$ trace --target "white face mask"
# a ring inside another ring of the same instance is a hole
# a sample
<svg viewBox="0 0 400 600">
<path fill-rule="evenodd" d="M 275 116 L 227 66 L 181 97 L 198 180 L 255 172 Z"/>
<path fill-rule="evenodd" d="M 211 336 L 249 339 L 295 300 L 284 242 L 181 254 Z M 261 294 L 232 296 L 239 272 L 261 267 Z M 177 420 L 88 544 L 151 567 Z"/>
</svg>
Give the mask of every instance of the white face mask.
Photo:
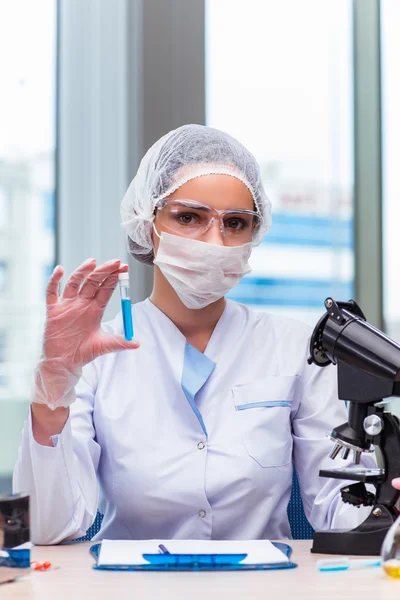
<svg viewBox="0 0 400 600">
<path fill-rule="evenodd" d="M 158 266 L 185 306 L 191 309 L 200 309 L 218 300 L 227 294 L 251 269 L 248 263 L 253 244 L 249 243 L 239 246 L 223 246 L 161 232 L 161 237 L 154 228 L 155 233 L 161 238 L 154 264 Z"/>
</svg>

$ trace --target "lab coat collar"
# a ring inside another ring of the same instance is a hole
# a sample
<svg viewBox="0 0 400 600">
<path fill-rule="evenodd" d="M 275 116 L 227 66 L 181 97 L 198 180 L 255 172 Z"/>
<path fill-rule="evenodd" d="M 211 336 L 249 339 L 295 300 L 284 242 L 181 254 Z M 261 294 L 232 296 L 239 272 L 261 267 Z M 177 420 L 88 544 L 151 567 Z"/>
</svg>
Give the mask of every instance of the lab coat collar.
<svg viewBox="0 0 400 600">
<path fill-rule="evenodd" d="M 235 303 L 227 298 L 225 308 L 212 333 L 210 339 L 204 352 L 205 356 L 216 362 L 220 352 L 226 350 L 232 340 L 226 338 L 237 338 L 240 332 L 235 330 L 235 326 L 229 327 L 227 326 L 231 321 L 235 313 Z M 174 340 L 180 344 L 186 344 L 186 339 L 170 318 L 164 313 L 148 298 L 143 302 L 143 306 L 150 314 L 153 313 L 156 319 L 162 322 L 164 332 L 169 339 L 170 343 Z"/>
</svg>

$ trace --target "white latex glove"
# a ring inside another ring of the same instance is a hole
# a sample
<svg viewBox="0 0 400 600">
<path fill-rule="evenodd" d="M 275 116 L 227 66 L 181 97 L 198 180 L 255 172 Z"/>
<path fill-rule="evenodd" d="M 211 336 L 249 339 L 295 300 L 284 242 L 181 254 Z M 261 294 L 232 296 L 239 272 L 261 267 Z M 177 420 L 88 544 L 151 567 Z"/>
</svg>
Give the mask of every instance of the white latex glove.
<svg viewBox="0 0 400 600">
<path fill-rule="evenodd" d="M 56 266 L 48 283 L 46 299 L 47 313 L 44 334 L 42 356 L 35 373 L 35 387 L 32 402 L 46 404 L 53 409 L 61 406 L 68 407 L 75 399 L 75 393 L 71 392 L 81 376 L 83 366 L 98 357 L 107 353 L 127 349 L 136 349 L 140 344 L 136 341 L 128 341 L 118 335 L 106 335 L 100 327 L 105 308 L 118 282 L 119 273 L 127 271 L 128 265 L 121 265 L 119 260 L 110 261 L 97 267 L 94 259 L 89 259 L 72 273 L 61 297 L 58 297 L 58 288 L 64 272 L 62 266 Z"/>
</svg>

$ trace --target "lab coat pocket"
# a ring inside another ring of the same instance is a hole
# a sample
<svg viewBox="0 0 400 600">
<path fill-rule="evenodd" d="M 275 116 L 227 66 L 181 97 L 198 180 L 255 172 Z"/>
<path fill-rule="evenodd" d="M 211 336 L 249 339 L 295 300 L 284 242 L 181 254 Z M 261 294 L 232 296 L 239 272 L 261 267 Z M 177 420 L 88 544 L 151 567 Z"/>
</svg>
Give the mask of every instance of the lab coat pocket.
<svg viewBox="0 0 400 600">
<path fill-rule="evenodd" d="M 234 386 L 232 390 L 235 408 L 243 442 L 249 455 L 259 464 L 263 467 L 273 467 L 286 465 L 291 461 L 292 447 L 292 442 L 290 412 L 296 389 L 297 376 L 267 376 L 260 382 Z"/>
</svg>

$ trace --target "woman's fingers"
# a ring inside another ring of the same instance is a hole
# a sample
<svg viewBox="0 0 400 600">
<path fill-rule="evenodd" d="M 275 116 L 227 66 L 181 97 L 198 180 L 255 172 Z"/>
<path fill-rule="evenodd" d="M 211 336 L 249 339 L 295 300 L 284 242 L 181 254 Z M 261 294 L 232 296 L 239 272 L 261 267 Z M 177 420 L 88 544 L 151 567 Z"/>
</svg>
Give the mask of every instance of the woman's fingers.
<svg viewBox="0 0 400 600">
<path fill-rule="evenodd" d="M 131 349 L 136 349 L 141 345 L 137 340 L 128 341 L 120 336 L 116 335 L 102 335 L 97 345 L 96 351 L 98 356 L 103 355 L 107 353 Z"/>
<path fill-rule="evenodd" d="M 88 259 L 73 272 L 69 278 L 65 287 L 62 297 L 68 299 L 75 298 L 78 294 L 88 299 L 96 298 L 99 305 L 103 308 L 106 306 L 118 282 L 118 274 L 128 270 L 128 265 L 124 264 L 121 265 L 120 260 L 113 260 L 105 263 L 96 268 L 96 263 L 95 259 Z M 46 295 L 48 304 L 55 304 L 58 300 L 59 285 L 64 273 L 62 266 L 59 266 L 55 268 L 49 281 Z"/>
<path fill-rule="evenodd" d="M 392 484 L 396 489 L 400 490 L 400 478 L 396 478 L 392 480 Z"/>
<path fill-rule="evenodd" d="M 128 271 L 128 265 L 125 264 L 120 266 L 119 270 L 106 278 L 98 289 L 97 293 L 94 297 L 101 308 L 104 309 L 109 301 L 118 283 L 118 274 Z"/>
<path fill-rule="evenodd" d="M 103 282 L 99 288 L 95 296 L 95 299 L 100 308 L 105 308 L 113 293 L 118 284 L 118 273 L 114 273 L 108 277 Z"/>
<path fill-rule="evenodd" d="M 82 284 L 88 275 L 95 269 L 96 263 L 95 259 L 88 259 L 77 268 L 71 275 L 68 280 L 62 295 L 63 298 L 72 298 L 76 297 L 79 291 Z"/>
<path fill-rule="evenodd" d="M 79 295 L 87 299 L 93 298 L 98 291 L 101 285 L 108 277 L 114 273 L 118 273 L 120 266 L 120 260 L 113 260 L 105 263 L 98 267 L 89 274 L 82 286 L 79 292 Z"/>
<path fill-rule="evenodd" d="M 58 303 L 58 297 L 59 285 L 64 273 L 63 266 L 57 265 L 53 271 L 47 286 L 46 295 L 46 301 L 48 305 Z"/>
<path fill-rule="evenodd" d="M 114 273 L 106 278 L 100 286 L 97 292 L 94 297 L 100 307 L 100 308 L 104 309 L 109 301 L 118 283 L 118 273 Z"/>
</svg>

